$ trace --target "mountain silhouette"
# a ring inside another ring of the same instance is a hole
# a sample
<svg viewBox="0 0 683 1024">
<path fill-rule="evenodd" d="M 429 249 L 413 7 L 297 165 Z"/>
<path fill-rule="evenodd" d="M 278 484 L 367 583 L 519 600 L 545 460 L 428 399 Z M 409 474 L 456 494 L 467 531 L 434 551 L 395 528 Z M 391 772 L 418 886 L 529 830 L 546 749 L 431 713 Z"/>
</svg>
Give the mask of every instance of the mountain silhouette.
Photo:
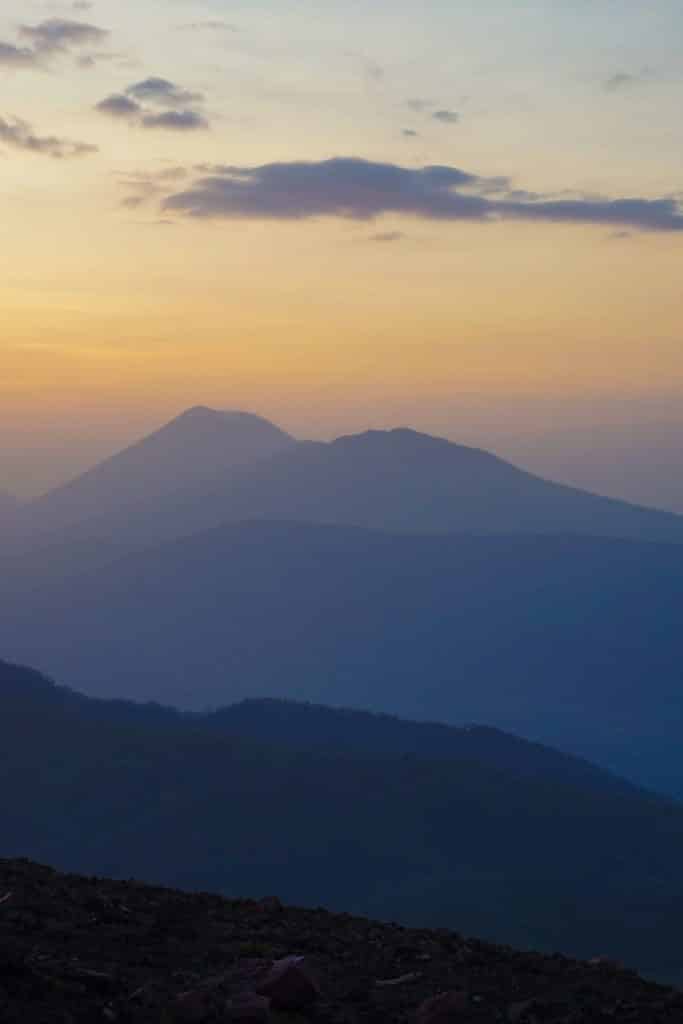
<svg viewBox="0 0 683 1024">
<path fill-rule="evenodd" d="M 406 533 L 578 534 L 622 538 L 683 542 L 683 517 L 595 495 L 538 478 L 489 453 L 405 429 L 376 431 L 340 438 L 330 443 L 296 442 L 270 424 L 247 414 L 220 414 L 194 409 L 161 431 L 34 504 L 30 511 L 41 533 L 29 532 L 24 541 L 36 567 L 60 562 L 70 573 L 82 563 L 94 566 L 123 553 L 234 522 L 261 519 L 348 525 Z"/>
<path fill-rule="evenodd" d="M 246 412 L 222 412 L 195 406 L 147 437 L 101 463 L 76 479 L 54 490 L 31 504 L 30 515 L 36 527 L 45 530 L 56 530 L 100 516 L 125 516 L 131 506 L 150 500 L 162 502 L 170 495 L 184 488 L 195 487 L 225 476 L 236 467 L 284 449 L 293 443 L 293 439 L 265 419 Z"/>
<path fill-rule="evenodd" d="M 233 897 L 274 892 L 288 902 L 341 909 L 419 925 L 444 926 L 519 945 L 582 955 L 603 951 L 663 977 L 681 969 L 679 934 L 683 902 L 679 882 L 683 845 L 683 809 L 557 754 L 493 733 L 464 739 L 457 730 L 447 731 L 430 755 L 419 727 L 364 716 L 353 718 L 354 745 L 347 746 L 349 712 L 254 704 L 231 719 L 181 715 L 165 709 L 92 701 L 54 686 L 36 674 L 0 662 L 0 810 L 3 856 L 31 857 L 67 869 L 222 892 Z M 329 741 L 323 750 L 314 733 L 322 721 Z M 275 712 L 284 718 L 266 742 Z"/>
<path fill-rule="evenodd" d="M 38 590 L 13 588 L 13 600 L 0 617 L 0 648 L 10 657 L 51 671 L 89 694 L 155 700 L 201 710 L 250 697 L 287 697 L 457 723 L 481 721 L 571 750 L 641 782 L 683 794 L 683 758 L 681 754 L 680 670 L 683 654 L 680 608 L 683 604 L 683 546 L 565 536 L 406 536 L 352 528 L 256 522 L 231 525 L 134 554 L 95 572 Z"/>
</svg>

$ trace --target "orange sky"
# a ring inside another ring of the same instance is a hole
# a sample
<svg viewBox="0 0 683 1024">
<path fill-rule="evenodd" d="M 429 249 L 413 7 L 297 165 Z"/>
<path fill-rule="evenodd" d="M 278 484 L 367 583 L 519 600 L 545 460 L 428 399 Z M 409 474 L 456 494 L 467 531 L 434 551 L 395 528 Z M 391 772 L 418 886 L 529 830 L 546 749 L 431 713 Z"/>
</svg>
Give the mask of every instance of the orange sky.
<svg viewBox="0 0 683 1024">
<path fill-rule="evenodd" d="M 616 20 L 610 5 L 520 4 L 514 19 L 507 4 L 457 5 L 431 1 L 418 19 L 412 5 L 378 3 L 370 12 L 355 4 L 180 2 L 163 12 L 150 0 L 133 9 L 104 0 L 88 9 L 11 1 L 0 17 L 0 41 L 25 55 L 0 64 L 10 110 L 0 113 L 0 198 L 6 259 L 0 286 L 0 486 L 26 494 L 40 491 L 191 404 L 249 408 L 312 437 L 402 421 L 533 461 L 533 447 L 559 457 L 543 438 L 591 421 L 596 430 L 624 423 L 624 401 L 642 420 L 644 436 L 651 437 L 654 423 L 674 424 L 683 378 L 680 314 L 681 233 L 644 224 L 610 224 L 591 214 L 587 223 L 530 222 L 502 215 L 496 224 L 386 211 L 364 221 L 331 211 L 314 217 L 212 216 L 198 221 L 162 207 L 165 196 L 194 186 L 210 163 L 242 168 L 344 156 L 404 169 L 444 165 L 482 178 L 510 177 L 503 199 L 513 202 L 516 189 L 536 194 L 520 202 L 662 200 L 680 194 L 683 143 L 678 129 L 682 72 L 675 46 L 683 19 L 675 4 L 657 4 L 657 17 L 629 9 Z M 195 132 L 156 128 L 172 101 L 202 122 Z M 121 121 L 95 108 L 108 96 L 134 97 L 140 112 Z M 154 77 L 174 86 L 178 101 L 134 88 Z M 55 146 L 76 142 L 99 150 L 55 158 Z"/>
</svg>

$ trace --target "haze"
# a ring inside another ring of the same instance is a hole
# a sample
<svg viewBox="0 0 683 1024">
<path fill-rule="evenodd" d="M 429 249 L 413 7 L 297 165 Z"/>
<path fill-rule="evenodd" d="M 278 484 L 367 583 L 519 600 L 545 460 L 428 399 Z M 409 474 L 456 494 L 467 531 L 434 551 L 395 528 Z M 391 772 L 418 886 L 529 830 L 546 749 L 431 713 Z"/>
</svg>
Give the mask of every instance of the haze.
<svg viewBox="0 0 683 1024">
<path fill-rule="evenodd" d="M 6 264 L 0 285 L 0 478 L 3 488 L 28 497 L 61 482 L 194 404 L 254 409 L 299 436 L 328 439 L 340 433 L 403 424 L 494 450 L 537 472 L 631 500 L 681 510 L 680 438 L 683 358 L 680 341 L 681 153 L 681 7 L 667 0 L 648 5 L 574 2 L 376 4 L 273 0 L 254 2 L 29 3 L 7 0 L 0 16 L 0 69 L 6 106 L 0 114 L 0 164 Z"/>
</svg>

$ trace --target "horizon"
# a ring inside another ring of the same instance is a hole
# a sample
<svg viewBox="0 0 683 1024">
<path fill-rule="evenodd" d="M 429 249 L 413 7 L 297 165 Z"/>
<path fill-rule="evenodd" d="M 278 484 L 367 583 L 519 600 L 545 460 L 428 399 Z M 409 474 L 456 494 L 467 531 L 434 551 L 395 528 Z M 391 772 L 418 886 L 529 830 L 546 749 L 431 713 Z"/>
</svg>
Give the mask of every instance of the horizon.
<svg viewBox="0 0 683 1024">
<path fill-rule="evenodd" d="M 0 357 L 0 485 L 25 497 L 51 488 L 196 402 L 258 409 L 296 435 L 318 438 L 399 422 L 493 451 L 537 473 L 621 497 L 683 511 L 680 447 L 683 387 L 678 267 L 683 228 L 677 124 L 683 77 L 675 44 L 683 25 L 681 5 L 662 0 L 653 11 L 633 5 L 486 1 L 474 7 L 431 0 L 418 12 L 404 0 L 365 7 L 340 0 L 261 0 L 228 4 L 221 0 L 143 0 L 133 9 L 112 1 L 8 0 L 0 17 L 0 73 L 12 98 L 0 118 L 4 222 L 12 264 L 0 284 L 5 319 Z"/>
<path fill-rule="evenodd" d="M 581 428 L 595 442 L 592 424 L 575 427 L 574 435 L 577 443 L 566 447 L 554 445 L 552 435 L 547 433 L 543 436 L 544 448 L 534 435 L 505 440 L 482 425 L 478 431 L 478 417 L 457 436 L 449 435 L 446 423 L 433 418 L 436 428 L 381 418 L 367 424 L 344 423 L 340 432 L 321 430 L 308 435 L 297 432 L 289 425 L 256 410 L 235 407 L 225 408 L 199 403 L 178 410 L 161 422 L 145 418 L 137 429 L 131 426 L 116 440 L 93 439 L 82 454 L 76 450 L 57 471 L 51 460 L 28 484 L 19 477 L 16 481 L 20 486 L 11 487 L 12 479 L 6 475 L 0 492 L 24 502 L 29 502 L 74 481 L 100 464 L 190 413 L 199 410 L 222 414 L 254 416 L 283 430 L 298 441 L 330 442 L 345 436 L 355 436 L 374 431 L 410 430 L 462 446 L 486 451 L 526 471 L 552 481 L 631 503 L 683 514 L 683 482 L 669 481 L 673 486 L 668 490 L 646 475 L 643 480 L 628 478 L 629 454 L 632 460 L 637 452 L 621 450 L 626 457 L 622 466 L 614 459 L 615 449 L 605 444 L 605 464 L 586 467 L 582 460 Z M 623 440 L 616 423 L 610 436 L 613 442 Z M 674 432 L 672 450 L 674 457 L 678 452 Z M 493 443 L 487 444 L 479 440 L 488 436 Z M 612 470 L 612 476 L 605 470 L 609 465 Z M 438 430 L 440 422 L 446 429 Z"/>
</svg>

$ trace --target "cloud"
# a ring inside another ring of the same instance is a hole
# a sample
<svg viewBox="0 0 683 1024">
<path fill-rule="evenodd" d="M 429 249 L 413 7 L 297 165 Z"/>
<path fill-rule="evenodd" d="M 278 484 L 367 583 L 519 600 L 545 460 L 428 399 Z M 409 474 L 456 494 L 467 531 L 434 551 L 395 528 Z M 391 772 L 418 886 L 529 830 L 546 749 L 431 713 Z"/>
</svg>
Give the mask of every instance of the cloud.
<svg viewBox="0 0 683 1024">
<path fill-rule="evenodd" d="M 158 129 L 183 132 L 205 130 L 210 127 L 209 121 L 196 107 L 204 102 L 203 94 L 186 90 L 167 79 L 151 77 L 129 86 L 124 93 L 111 94 L 98 103 L 95 108 L 100 113 L 129 122 L 145 129 Z"/>
<path fill-rule="evenodd" d="M 419 137 L 419 133 L 413 129 L 404 129 L 402 133 L 404 137 L 409 138 L 414 138 Z"/>
<path fill-rule="evenodd" d="M 616 73 L 607 79 L 604 83 L 604 87 L 606 91 L 611 92 L 617 91 L 625 87 L 635 84 L 639 81 L 638 77 L 628 73 Z"/>
<path fill-rule="evenodd" d="M 87 46 L 100 44 L 110 35 L 107 31 L 87 23 L 58 18 L 52 18 L 33 26 L 22 25 L 19 30 L 20 36 L 32 44 L 35 54 L 51 54 Z"/>
<path fill-rule="evenodd" d="M 319 162 L 274 163 L 253 167 L 217 166 L 210 175 L 197 179 L 187 190 L 166 196 L 163 208 L 199 218 L 301 220 L 323 217 L 368 221 L 385 215 L 402 215 L 443 222 L 488 222 L 510 220 L 545 223 L 588 224 L 651 231 L 683 231 L 683 208 L 674 198 L 560 198 L 510 191 L 507 178 L 485 178 L 452 166 L 430 166 L 414 169 L 388 163 L 376 163 L 356 158 L 337 158 Z"/>
<path fill-rule="evenodd" d="M 127 87 L 126 94 L 136 100 L 171 108 L 183 107 L 188 108 L 203 101 L 204 97 L 201 93 L 194 93 L 184 89 L 169 80 L 156 77 L 151 77 Z"/>
<path fill-rule="evenodd" d="M 138 118 L 142 113 L 142 106 L 125 94 L 111 94 L 98 103 L 95 108 L 99 112 L 114 117 L 123 119 Z"/>
<path fill-rule="evenodd" d="M 13 148 L 40 155 L 44 155 L 56 159 L 69 159 L 92 154 L 98 151 L 98 147 L 88 144 L 65 139 L 54 136 L 37 136 L 28 123 L 19 119 L 6 120 L 0 117 L 0 142 Z"/>
<path fill-rule="evenodd" d="M 651 68 L 646 67 L 635 73 L 627 72 L 618 72 L 612 75 L 603 81 L 603 90 L 609 93 L 614 93 L 639 87 L 648 85 L 656 81 L 659 76 L 656 71 Z"/>
<path fill-rule="evenodd" d="M 160 113 L 149 113 L 144 115 L 141 122 L 143 127 L 152 129 L 157 128 L 178 131 L 188 131 L 205 130 L 209 128 L 209 123 L 205 117 L 196 111 L 190 110 L 175 111 L 171 110 Z"/>
<path fill-rule="evenodd" d="M 0 66 L 20 68 L 38 68 L 48 65 L 55 56 L 78 51 L 86 47 L 102 43 L 109 35 L 108 31 L 87 23 L 59 18 L 52 18 L 33 25 L 22 24 L 18 30 L 20 45 L 0 40 Z M 95 55 L 87 56 L 79 55 L 77 63 L 83 67 L 88 67 L 95 63 Z M 21 45 L 22 41 L 30 45 Z"/>
<path fill-rule="evenodd" d="M 189 172 L 183 167 L 176 166 L 167 168 L 154 172 L 142 172 L 126 175 L 120 179 L 120 183 L 128 193 L 122 201 L 123 206 L 130 209 L 136 209 L 146 203 L 167 193 L 171 182 L 177 182 L 186 178 Z"/>
<path fill-rule="evenodd" d="M 457 124 L 460 119 L 460 115 L 452 110 L 444 109 L 436 110 L 432 115 L 433 119 L 446 124 Z"/>
<path fill-rule="evenodd" d="M 12 44 L 0 41 L 0 67 L 13 67 L 20 68 L 33 66 L 36 61 L 36 55 L 32 49 L 24 47 L 18 47 Z"/>
</svg>

